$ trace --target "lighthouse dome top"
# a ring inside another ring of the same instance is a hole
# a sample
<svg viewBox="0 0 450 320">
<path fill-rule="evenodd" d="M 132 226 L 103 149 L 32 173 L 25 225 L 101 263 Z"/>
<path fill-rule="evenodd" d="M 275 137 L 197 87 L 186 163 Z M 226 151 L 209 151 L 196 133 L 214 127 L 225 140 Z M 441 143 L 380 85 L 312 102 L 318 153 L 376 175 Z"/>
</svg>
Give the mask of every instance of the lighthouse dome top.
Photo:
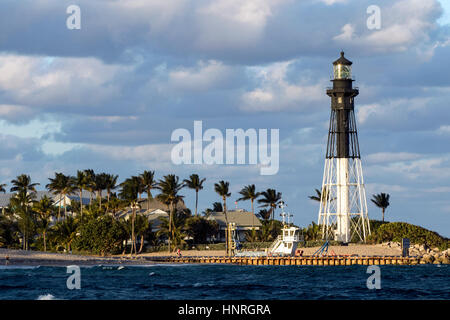
<svg viewBox="0 0 450 320">
<path fill-rule="evenodd" d="M 333 65 L 353 65 L 351 64 L 353 63 L 344 57 L 344 53 L 342 50 L 341 53 L 339 54 L 341 54 L 340 58 L 333 62 Z"/>
</svg>

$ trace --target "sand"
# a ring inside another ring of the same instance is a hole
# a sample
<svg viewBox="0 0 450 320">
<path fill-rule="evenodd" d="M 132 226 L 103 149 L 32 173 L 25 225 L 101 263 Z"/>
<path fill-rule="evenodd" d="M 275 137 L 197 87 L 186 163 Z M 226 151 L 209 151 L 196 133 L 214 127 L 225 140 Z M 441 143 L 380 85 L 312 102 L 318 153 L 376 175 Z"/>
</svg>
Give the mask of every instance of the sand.
<svg viewBox="0 0 450 320">
<path fill-rule="evenodd" d="M 350 244 L 347 246 L 330 246 L 327 253 L 331 254 L 333 252 L 337 255 L 348 255 L 371 256 L 401 256 L 401 250 L 396 248 L 383 247 L 380 245 L 366 245 Z M 187 250 L 185 251 L 181 251 L 182 255 L 186 257 L 189 256 L 225 256 L 225 250 Z M 164 252 L 146 253 L 139 255 L 145 257 L 172 256 L 176 256 L 175 252 L 170 254 L 166 251 Z M 304 256 L 312 255 L 321 247 L 313 247 L 309 248 L 300 248 L 303 252 Z M 262 250 L 253 250 L 256 251 L 264 251 Z"/>
<path fill-rule="evenodd" d="M 43 252 L 39 251 L 30 251 L 3 249 L 0 248 L 0 265 L 41 265 L 56 266 L 79 265 L 119 264 L 130 264 L 135 265 L 156 263 L 150 260 L 153 258 L 168 256 L 176 256 L 175 253 L 162 252 L 144 253 L 132 258 L 127 255 L 123 256 L 119 255 L 107 257 L 103 257 L 92 255 L 81 255 Z M 333 252 L 337 255 L 381 256 L 400 256 L 402 251 L 398 248 L 391 248 L 378 245 L 363 245 L 351 244 L 348 246 L 329 246 L 329 253 Z M 187 250 L 181 252 L 183 256 L 225 256 L 225 250 Z M 318 247 L 302 248 L 304 257 L 311 255 L 319 249 Z M 9 258 L 7 262 L 6 257 Z"/>
</svg>

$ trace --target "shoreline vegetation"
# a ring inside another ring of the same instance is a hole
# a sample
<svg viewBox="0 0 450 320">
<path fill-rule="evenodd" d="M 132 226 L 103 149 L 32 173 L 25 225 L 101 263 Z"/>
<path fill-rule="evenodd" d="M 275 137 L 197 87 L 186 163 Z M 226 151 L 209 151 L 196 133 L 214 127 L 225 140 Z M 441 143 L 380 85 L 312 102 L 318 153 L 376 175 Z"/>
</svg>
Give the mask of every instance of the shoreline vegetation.
<svg viewBox="0 0 450 320">
<path fill-rule="evenodd" d="M 227 220 L 227 202 L 231 196 L 229 181 L 220 181 L 211 188 L 217 195 L 219 201 L 200 213 L 198 209 L 199 192 L 203 190 L 205 180 L 194 174 L 182 181 L 177 175 L 169 174 L 157 180 L 154 171 L 145 171 L 139 175 L 128 178 L 119 184 L 117 175 L 102 173 L 97 174 L 89 168 L 71 177 L 57 172 L 46 187 L 54 196 L 37 199 L 37 183 L 33 183 L 30 176 L 23 174 L 12 180 L 11 193 L 7 207 L 3 206 L 0 216 L 0 264 L 56 264 L 151 263 L 152 257 L 175 256 L 178 249 L 182 250 L 183 256 L 224 255 L 226 249 L 220 234 L 223 230 L 214 219 L 208 219 L 216 212 L 222 212 Z M 422 227 L 402 222 L 393 222 L 370 220 L 372 233 L 364 244 L 354 238 L 348 247 L 334 241 L 329 242 L 331 252 L 338 255 L 389 256 L 401 254 L 400 242 L 403 237 L 411 240 L 411 255 L 427 257 L 427 261 L 448 263 L 450 240 Z M 240 190 L 237 201 L 247 201 L 251 206 L 251 214 L 255 213 L 256 205 L 261 209 L 254 217 L 261 227 L 245 231 L 241 240 L 244 251 L 263 251 L 281 234 L 282 222 L 274 218 L 282 200 L 282 194 L 273 189 L 257 192 L 255 185 L 247 185 Z M 321 227 L 313 222 L 304 228 L 300 227 L 300 235 L 305 239 L 301 246 L 305 256 L 312 255 L 324 242 Z M 160 217 L 154 227 L 143 213 L 153 200 L 163 204 L 166 216 Z M 185 206 L 181 191 L 195 192 L 195 213 Z M 317 201 L 321 200 L 320 191 L 316 190 L 318 195 L 310 198 Z M 6 192 L 6 184 L 0 184 L 0 192 Z M 379 202 L 382 212 L 389 204 Z M 67 195 L 74 195 L 67 204 Z M 88 195 L 87 202 L 83 202 L 84 195 Z M 160 192 L 154 196 L 155 191 Z"/>
</svg>

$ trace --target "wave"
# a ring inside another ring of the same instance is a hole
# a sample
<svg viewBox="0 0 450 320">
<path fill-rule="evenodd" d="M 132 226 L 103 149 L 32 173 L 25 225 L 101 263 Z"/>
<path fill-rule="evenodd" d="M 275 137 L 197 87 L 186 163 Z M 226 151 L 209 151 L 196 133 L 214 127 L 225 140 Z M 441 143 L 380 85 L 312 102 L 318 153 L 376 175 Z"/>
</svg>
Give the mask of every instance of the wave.
<svg viewBox="0 0 450 320">
<path fill-rule="evenodd" d="M 57 300 L 59 299 L 55 299 L 57 298 L 51 294 L 47 293 L 49 294 L 42 295 L 39 295 L 37 299 L 35 300 Z"/>
<path fill-rule="evenodd" d="M 37 269 L 41 267 L 39 265 L 37 266 L 18 265 L 6 265 L 8 266 L 2 265 L 4 266 L 0 266 L 0 270 L 6 269 L 4 270 L 13 269 Z"/>
</svg>

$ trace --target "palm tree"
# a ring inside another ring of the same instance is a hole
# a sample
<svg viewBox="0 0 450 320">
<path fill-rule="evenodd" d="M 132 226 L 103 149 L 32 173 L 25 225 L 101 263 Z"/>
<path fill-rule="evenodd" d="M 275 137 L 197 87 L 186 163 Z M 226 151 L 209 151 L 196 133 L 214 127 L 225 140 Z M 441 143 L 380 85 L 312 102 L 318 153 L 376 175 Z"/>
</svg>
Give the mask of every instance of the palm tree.
<svg viewBox="0 0 450 320">
<path fill-rule="evenodd" d="M 254 184 L 250 185 L 245 186 L 239 193 L 243 196 L 241 198 L 237 199 L 237 201 L 241 201 L 250 200 L 251 202 L 251 208 L 253 216 L 253 224 L 252 228 L 254 228 L 254 201 L 259 197 L 261 193 L 257 192 Z"/>
<path fill-rule="evenodd" d="M 105 188 L 107 192 L 107 207 L 106 211 L 110 210 L 109 209 L 110 199 L 112 190 L 116 189 L 117 187 L 117 183 L 118 175 L 108 174 L 107 174 L 105 182 Z"/>
<path fill-rule="evenodd" d="M 229 182 L 226 182 L 222 180 L 223 181 L 220 181 L 214 185 L 215 189 L 215 191 L 218 195 L 222 197 L 223 205 L 223 211 L 225 215 L 226 222 L 228 228 L 227 209 L 226 202 L 226 198 L 231 196 L 231 194 L 229 191 Z"/>
<path fill-rule="evenodd" d="M 223 203 L 223 211 L 225 216 L 226 226 L 225 231 L 226 249 L 227 255 L 229 254 L 228 241 L 228 224 L 229 226 L 228 219 L 226 202 L 226 198 L 231 196 L 231 194 L 229 191 L 229 182 L 226 182 L 222 180 L 215 184 L 214 187 L 217 194 L 222 197 Z"/>
<path fill-rule="evenodd" d="M 316 195 L 310 196 L 309 197 L 310 199 L 318 202 L 322 202 L 323 207 L 329 199 L 330 197 L 330 193 L 326 187 L 324 187 L 323 190 L 324 192 L 319 191 L 321 190 L 315 189 Z M 323 199 L 322 197 L 322 192 L 324 195 Z M 335 200 L 335 198 L 331 199 L 334 200 Z"/>
<path fill-rule="evenodd" d="M 87 188 L 87 176 L 85 171 L 82 171 L 78 170 L 76 176 L 72 178 L 72 181 L 73 187 L 79 191 L 80 207 L 80 221 L 82 224 L 83 218 L 83 207 L 82 196 L 83 190 Z"/>
<path fill-rule="evenodd" d="M 170 218 L 168 219 L 164 217 L 160 217 L 159 219 L 161 222 L 157 235 L 158 237 L 162 235 L 169 234 L 173 235 L 172 236 L 171 242 L 174 248 L 175 249 L 186 241 L 182 240 L 188 235 L 185 231 L 186 219 L 185 215 L 179 212 L 175 212 L 172 218 L 172 222 L 170 222 Z"/>
<path fill-rule="evenodd" d="M 271 211 L 266 209 L 261 209 L 258 214 L 259 217 L 265 221 L 268 221 L 270 219 L 271 215 Z"/>
<path fill-rule="evenodd" d="M 56 233 L 56 237 L 58 241 L 62 243 L 68 252 L 72 251 L 71 250 L 71 244 L 75 238 L 76 236 L 77 230 L 77 226 L 76 221 L 73 217 L 69 216 L 68 218 L 63 221 L 62 221 L 55 225 Z"/>
<path fill-rule="evenodd" d="M 6 193 L 6 189 L 4 188 L 8 185 L 6 184 L 0 184 L 0 192 Z"/>
<path fill-rule="evenodd" d="M 224 212 L 223 207 L 221 202 L 214 202 L 213 205 L 212 211 L 215 212 Z"/>
<path fill-rule="evenodd" d="M 175 229 L 173 227 L 173 217 L 176 210 L 177 203 L 185 197 L 180 195 L 179 194 L 180 190 L 184 187 L 184 184 L 179 182 L 179 177 L 171 174 L 164 176 L 162 180 L 159 180 L 157 188 L 162 192 L 156 198 L 169 206 L 169 217 L 168 240 L 168 249 L 170 253 L 171 247 L 171 240 L 173 240 L 175 235 L 174 233 Z"/>
<path fill-rule="evenodd" d="M 125 180 L 121 185 L 122 188 L 119 194 L 121 198 L 125 200 L 132 210 L 131 223 L 131 239 L 132 243 L 130 255 L 134 254 L 133 253 L 133 249 L 137 253 L 136 245 L 135 228 L 136 213 L 136 209 L 139 208 L 138 197 L 140 179 L 136 176 L 132 176 L 132 177 Z"/>
<path fill-rule="evenodd" d="M 46 185 L 47 189 L 52 192 L 56 195 L 59 194 L 60 198 L 58 206 L 58 219 L 60 218 L 61 208 L 61 202 L 64 196 L 63 206 L 65 211 L 64 217 L 66 216 L 67 212 L 66 200 L 66 196 L 72 194 L 74 190 L 73 179 L 69 176 L 67 176 L 62 173 L 55 173 L 55 179 L 49 178 L 50 183 Z"/>
<path fill-rule="evenodd" d="M 35 225 L 35 221 L 32 210 L 31 213 L 27 208 L 33 203 L 35 196 L 35 192 L 25 192 L 26 188 L 25 188 L 20 191 L 19 190 L 15 196 L 10 198 L 9 210 L 18 217 L 18 225 L 19 229 L 22 234 L 23 250 L 29 250 L 29 240 L 34 230 Z"/>
<path fill-rule="evenodd" d="M 13 185 L 13 187 L 9 190 L 12 192 L 18 192 L 18 193 L 22 192 L 26 194 L 27 194 L 31 191 L 32 192 L 36 192 L 36 191 L 35 187 L 40 184 L 38 183 L 31 183 L 31 179 L 29 175 L 23 174 L 21 175 L 16 177 L 16 179 L 10 181 Z"/>
<path fill-rule="evenodd" d="M 142 215 L 138 215 L 137 217 L 136 215 L 135 227 L 136 237 L 140 237 L 140 247 L 138 253 L 141 253 L 143 249 L 144 245 L 144 236 L 145 234 L 148 230 L 150 225 L 149 222 L 148 218 Z"/>
<path fill-rule="evenodd" d="M 90 193 L 90 198 L 89 207 L 91 207 L 92 201 L 93 196 L 92 195 L 95 190 L 95 175 L 96 177 L 94 170 L 90 169 L 85 169 L 84 172 L 86 180 L 86 184 L 85 189 L 89 191 Z"/>
<path fill-rule="evenodd" d="M 54 211 L 53 200 L 49 198 L 45 195 L 39 202 L 35 203 L 33 208 L 35 212 L 37 212 L 39 216 L 40 222 L 39 231 L 42 232 L 44 244 L 44 250 L 45 252 L 47 248 L 46 243 L 46 236 L 47 232 L 49 229 L 51 221 Z"/>
<path fill-rule="evenodd" d="M 265 191 L 261 192 L 261 195 L 264 197 L 260 199 L 257 202 L 262 204 L 261 207 L 269 207 L 269 211 L 271 212 L 272 216 L 272 220 L 274 220 L 275 214 L 275 210 L 280 202 L 281 198 L 281 193 L 273 189 L 268 189 Z"/>
<path fill-rule="evenodd" d="M 206 179 L 207 178 L 200 179 L 198 175 L 196 174 L 192 174 L 189 179 L 185 179 L 184 182 L 188 188 L 193 189 L 195 190 L 196 194 L 195 217 L 196 216 L 198 216 L 198 210 L 197 212 L 198 206 L 198 192 L 203 189 L 203 183 Z"/>
<path fill-rule="evenodd" d="M 9 190 L 12 192 L 16 192 L 16 196 L 10 199 L 10 205 L 16 209 L 20 218 L 19 225 L 22 231 L 23 237 L 23 248 L 28 251 L 28 243 L 30 234 L 32 229 L 34 225 L 34 220 L 32 216 L 28 211 L 28 206 L 32 203 L 36 193 L 36 187 L 40 183 L 32 183 L 30 175 L 23 174 L 16 177 L 16 179 L 11 180 L 13 187 Z"/>
<path fill-rule="evenodd" d="M 376 206 L 382 209 L 382 220 L 384 223 L 384 216 L 386 208 L 390 205 L 389 200 L 390 196 L 389 194 L 381 193 L 379 194 L 374 194 L 372 199 L 371 200 Z"/>
<path fill-rule="evenodd" d="M 95 174 L 94 185 L 94 190 L 97 194 L 97 199 L 99 199 L 99 204 L 101 210 L 102 207 L 102 192 L 107 188 L 107 184 L 109 177 L 110 176 L 106 173 Z"/>
<path fill-rule="evenodd" d="M 157 187 L 157 183 L 155 180 L 155 171 L 149 171 L 145 170 L 140 176 L 142 182 L 142 186 L 145 190 L 147 194 L 147 210 L 149 210 L 150 200 L 153 199 L 153 194 L 152 196 L 151 190 L 156 188 Z"/>
</svg>

